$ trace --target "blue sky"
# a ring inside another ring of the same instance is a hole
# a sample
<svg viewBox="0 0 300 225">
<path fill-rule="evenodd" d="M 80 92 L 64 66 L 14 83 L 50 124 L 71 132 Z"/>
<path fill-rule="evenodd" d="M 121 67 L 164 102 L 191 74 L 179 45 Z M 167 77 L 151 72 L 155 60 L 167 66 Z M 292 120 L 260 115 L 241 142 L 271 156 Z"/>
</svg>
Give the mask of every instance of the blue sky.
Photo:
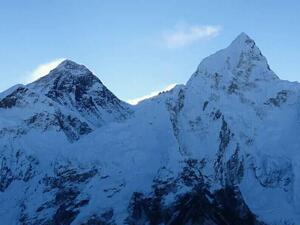
<svg viewBox="0 0 300 225">
<path fill-rule="evenodd" d="M 8 1 L 0 0 L 0 92 L 17 83 L 25 83 L 42 74 L 49 66 L 53 65 L 62 59 L 67 58 L 85 65 L 95 73 L 110 90 L 123 100 L 128 100 L 151 94 L 170 86 L 175 83 L 185 83 L 189 78 L 203 58 L 226 46 L 241 32 L 245 32 L 254 39 L 268 60 L 271 67 L 281 78 L 293 81 L 300 80 L 299 66 L 300 56 L 300 1 L 251 0 L 253 1 L 233 0 L 222 1 L 210 0 L 205 1 L 197 0 L 184 1 L 166 0 L 162 1 L 130 0 L 126 1 L 104 0 L 32 0 L 20 1 L 14 0 Z"/>
</svg>

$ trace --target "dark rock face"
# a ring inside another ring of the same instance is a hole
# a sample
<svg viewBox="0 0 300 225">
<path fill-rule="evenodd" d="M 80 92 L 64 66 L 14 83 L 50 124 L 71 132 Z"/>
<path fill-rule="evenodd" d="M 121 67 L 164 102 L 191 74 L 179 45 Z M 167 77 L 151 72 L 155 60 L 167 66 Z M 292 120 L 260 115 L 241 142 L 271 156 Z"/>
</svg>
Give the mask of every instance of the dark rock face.
<svg viewBox="0 0 300 225">
<path fill-rule="evenodd" d="M 25 121 L 26 126 L 29 128 L 36 128 L 41 130 L 44 132 L 52 128 L 57 130 L 58 131 L 62 131 L 66 136 L 70 142 L 73 142 L 79 139 L 81 136 L 89 134 L 92 130 L 88 124 L 86 122 L 82 121 L 78 118 L 71 115 L 64 114 L 60 111 L 56 111 L 54 114 L 50 114 L 46 112 L 37 113 L 26 120 Z"/>
<path fill-rule="evenodd" d="M 17 97 L 13 94 L 15 93 L 11 94 L 0 101 L 0 108 L 11 108 L 16 105 L 17 99 Z"/>
<path fill-rule="evenodd" d="M 22 102 L 25 96 L 30 95 L 29 97 L 33 97 L 34 95 L 34 93 L 30 93 L 30 91 L 25 87 L 19 87 L 10 94 L 5 97 L 4 98 L 0 100 L 0 108 L 10 109 L 11 108 L 15 106 L 19 103 Z"/>
<path fill-rule="evenodd" d="M 22 181 L 27 182 L 34 176 L 36 172 L 35 168 L 37 167 L 39 163 L 37 159 L 32 156 L 28 155 L 26 155 L 20 150 L 15 151 L 10 149 L 11 148 L 6 148 L 1 151 L 0 158 L 0 192 L 4 192 L 9 186 L 13 181 Z"/>
<path fill-rule="evenodd" d="M 203 104 L 203 110 L 204 112 L 209 103 L 209 101 L 205 101 Z"/>
<path fill-rule="evenodd" d="M 276 107 L 280 107 L 282 104 L 286 102 L 289 94 L 289 91 L 285 90 L 281 90 L 283 91 L 278 92 L 276 96 L 277 97 L 271 98 L 264 104 L 268 105 L 271 105 Z"/>
<path fill-rule="evenodd" d="M 210 193 L 204 190 L 200 190 L 193 192 L 185 194 L 176 200 L 173 207 L 170 211 L 170 216 L 169 214 L 170 221 L 167 222 L 167 224 L 172 224 L 176 225 L 183 224 L 211 224 L 220 225 L 218 224 L 239 225 L 241 224 L 246 225 L 250 225 L 259 224 L 254 215 L 250 211 L 241 198 L 240 193 L 232 188 L 228 187 L 215 192 L 216 193 Z"/>
<path fill-rule="evenodd" d="M 239 88 L 238 84 L 236 84 L 233 80 L 228 87 L 228 89 L 227 90 L 229 94 L 232 94 L 237 93 L 237 92 Z"/>
<path fill-rule="evenodd" d="M 43 185 L 45 187 L 43 192 L 47 194 L 48 193 L 53 196 L 51 200 L 45 202 L 41 205 L 36 207 L 36 214 L 33 216 L 27 213 L 26 208 L 27 210 L 26 202 L 23 203 L 23 209 L 19 219 L 21 225 L 26 225 L 42 225 L 50 224 L 57 225 L 68 225 L 72 223 L 72 222 L 80 212 L 80 208 L 88 204 L 90 200 L 88 197 L 84 198 L 79 198 L 80 195 L 85 184 L 98 173 L 98 169 L 92 169 L 85 171 L 79 171 L 70 165 L 66 166 L 58 166 L 54 171 L 55 176 L 46 176 L 40 181 Z M 53 216 L 41 217 L 39 215 L 48 215 L 50 211 Z"/>
<path fill-rule="evenodd" d="M 150 193 L 143 193 L 137 192 L 133 193 L 128 206 L 128 216 L 124 223 L 130 225 L 144 225 L 148 224 L 155 225 L 163 224 L 178 225 L 183 225 L 187 224 L 196 225 L 263 225 L 249 209 L 244 201 L 240 192 L 237 186 L 226 186 L 219 190 L 213 192 L 209 191 L 209 178 L 202 174 L 202 170 L 206 164 L 206 160 L 188 159 L 183 162 L 183 170 L 177 175 L 163 166 L 159 171 L 153 181 L 152 190 Z M 28 212 L 28 207 L 26 201 L 22 202 L 20 206 L 21 210 L 19 220 L 19 225 L 69 225 L 76 219 L 82 208 L 88 204 L 91 199 L 86 195 L 81 195 L 86 184 L 93 178 L 99 174 L 98 168 L 80 168 L 74 167 L 68 163 L 64 165 L 60 164 L 54 166 L 53 174 L 44 176 L 39 182 L 43 188 L 43 195 L 52 195 L 42 204 L 36 206 L 34 214 Z M 89 216 L 79 223 L 81 225 L 115 225 L 113 208 Z M 28 179 L 32 179 L 30 167 L 21 179 L 26 182 Z M 19 161 L 22 158 L 17 151 L 16 154 Z M 11 181 L 19 178 L 11 176 Z M 1 180 L 1 184 L 6 183 Z M 1 170 L 6 171 L 4 167 Z M 8 178 L 7 174 L 3 174 Z"/>
<path fill-rule="evenodd" d="M 113 210 L 109 210 L 99 215 L 94 215 L 85 222 L 79 225 L 115 225 L 115 223 L 112 218 L 113 218 Z"/>
<path fill-rule="evenodd" d="M 183 146 L 179 143 L 181 143 L 180 136 L 180 126 L 179 122 L 180 114 L 184 106 L 185 94 L 184 89 L 180 89 L 177 96 L 177 101 L 175 102 L 166 102 L 166 106 L 170 114 L 170 121 L 172 125 L 174 135 L 177 140 L 177 141 L 179 144 L 179 146 Z M 179 152 L 180 150 L 181 154 L 186 154 L 185 149 L 182 147 L 180 147 Z"/>
<path fill-rule="evenodd" d="M 280 158 L 280 159 L 273 156 L 263 156 L 265 157 L 261 157 L 258 166 L 251 165 L 253 171 L 256 178 L 261 185 L 261 186 L 269 188 L 280 188 L 287 192 L 292 190 L 294 185 L 294 176 L 295 176 L 293 167 L 290 160 L 284 158 Z"/>
<path fill-rule="evenodd" d="M 80 137 L 88 134 L 93 131 L 87 122 L 83 121 L 82 122 L 82 118 L 78 118 L 71 114 L 64 114 L 58 110 L 53 113 L 44 112 L 46 111 L 37 113 L 22 121 L 20 125 L 17 125 L 7 128 L 0 129 L 0 137 L 9 135 L 15 138 L 25 135 L 32 129 L 36 129 L 42 132 L 46 132 L 50 130 L 54 130 L 62 132 L 71 143 L 80 139 Z"/>
<path fill-rule="evenodd" d="M 219 179 L 223 184 L 224 182 L 224 173 L 226 172 L 224 168 L 225 167 L 224 156 L 226 149 L 228 146 L 234 134 L 233 134 L 228 125 L 223 115 L 222 119 L 221 128 L 219 134 L 219 149 L 216 158 L 214 166 L 215 168 L 217 179 Z"/>
<path fill-rule="evenodd" d="M 67 116 L 61 113 L 57 113 L 55 116 L 58 123 L 59 128 L 62 130 L 70 141 L 74 141 L 79 139 L 81 137 L 79 136 L 85 135 L 91 132 L 92 130 L 86 122 L 81 122 L 78 118 L 70 116 L 70 115 Z"/>
<path fill-rule="evenodd" d="M 244 173 L 244 160 L 242 156 L 240 154 L 240 149 L 238 144 L 234 153 L 231 157 L 226 163 L 226 185 L 238 185 L 241 181 L 243 177 Z"/>
<path fill-rule="evenodd" d="M 126 220 L 126 224 L 133 225 L 142 225 L 146 224 L 157 225 L 161 224 L 178 225 L 188 224 L 193 225 L 263 225 L 249 209 L 244 200 L 237 186 L 228 186 L 213 192 L 209 191 L 209 187 L 205 182 L 205 178 L 201 173 L 201 168 L 204 166 L 205 162 L 192 159 L 185 161 L 186 165 L 180 175 L 164 181 L 158 178 L 154 180 L 153 191 L 149 194 L 134 192 L 129 205 L 129 216 Z M 167 195 L 174 194 L 173 200 L 166 201 Z M 180 188 L 190 189 L 183 194 L 179 194 Z"/>
</svg>

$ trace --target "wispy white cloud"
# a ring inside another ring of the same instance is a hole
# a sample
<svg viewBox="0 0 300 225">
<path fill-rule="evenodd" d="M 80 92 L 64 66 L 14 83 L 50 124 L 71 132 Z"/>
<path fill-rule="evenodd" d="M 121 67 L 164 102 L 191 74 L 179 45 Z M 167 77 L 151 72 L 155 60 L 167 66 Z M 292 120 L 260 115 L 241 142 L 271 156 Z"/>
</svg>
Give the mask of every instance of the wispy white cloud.
<svg viewBox="0 0 300 225">
<path fill-rule="evenodd" d="M 176 86 L 178 84 L 173 83 L 175 84 L 171 84 L 162 89 L 163 90 L 158 91 L 154 91 L 147 95 L 140 97 L 128 100 L 126 101 L 129 103 L 133 105 L 135 105 L 139 103 L 141 101 L 155 96 L 164 91 L 166 91 L 170 90 Z"/>
<path fill-rule="evenodd" d="M 58 66 L 61 62 L 65 60 L 64 58 L 58 58 L 46 63 L 38 65 L 34 70 L 30 73 L 29 74 L 25 81 L 27 83 L 34 81 L 43 76 L 48 74 L 51 70 Z"/>
<path fill-rule="evenodd" d="M 172 30 L 164 32 L 163 36 L 164 38 L 165 44 L 170 48 L 174 48 L 183 47 L 191 44 L 198 41 L 202 40 L 206 40 L 215 37 L 219 34 L 221 28 L 220 26 L 206 25 L 194 25 L 180 24 L 182 25 L 178 25 Z"/>
</svg>

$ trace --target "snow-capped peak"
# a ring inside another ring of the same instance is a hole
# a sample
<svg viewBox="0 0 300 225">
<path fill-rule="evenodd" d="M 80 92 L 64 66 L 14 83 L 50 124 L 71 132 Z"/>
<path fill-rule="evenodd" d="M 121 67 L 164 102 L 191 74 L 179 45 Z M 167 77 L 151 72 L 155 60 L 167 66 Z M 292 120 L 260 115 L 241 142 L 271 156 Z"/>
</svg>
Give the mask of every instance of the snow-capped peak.
<svg viewBox="0 0 300 225">
<path fill-rule="evenodd" d="M 78 64 L 75 62 L 67 59 L 62 62 L 54 69 L 49 73 L 52 74 L 59 72 L 61 73 L 63 72 L 68 74 L 77 75 L 84 75 L 92 73 L 83 65 Z"/>
<path fill-rule="evenodd" d="M 267 59 L 263 56 L 260 50 L 256 45 L 256 44 L 253 39 L 250 38 L 246 33 L 242 32 L 241 34 L 237 36 L 231 44 L 225 49 L 224 50 L 227 54 L 227 55 L 230 59 L 235 60 L 235 66 L 239 66 L 238 63 L 241 63 L 241 60 L 246 59 L 252 62 L 255 61 L 259 61 L 263 63 L 262 65 L 268 67 Z"/>
<path fill-rule="evenodd" d="M 256 45 L 254 41 L 245 33 L 241 33 L 227 48 L 223 49 L 208 57 L 203 60 L 198 67 L 196 73 L 194 74 L 189 82 L 194 82 L 196 77 L 198 81 L 198 77 L 203 78 L 203 76 L 208 77 L 214 77 L 217 75 L 225 81 L 238 80 L 243 83 L 247 83 L 260 80 L 273 80 L 278 78 L 270 68 L 268 64 L 267 60 L 262 54 L 260 50 Z"/>
<path fill-rule="evenodd" d="M 77 63 L 67 59 L 60 63 L 57 67 L 52 70 L 45 76 L 39 79 L 28 85 L 30 87 L 36 89 L 40 89 L 44 93 L 46 89 L 53 88 L 57 89 L 59 86 L 59 84 L 67 85 L 67 84 L 72 86 L 76 84 L 76 80 L 80 79 L 81 83 L 80 81 L 81 84 L 83 79 L 85 81 L 90 81 L 88 85 L 92 85 L 92 83 L 98 83 L 102 85 L 101 81 L 88 69 L 83 65 L 77 64 Z"/>
<path fill-rule="evenodd" d="M 254 45 L 255 45 L 254 39 L 253 41 L 246 33 L 243 32 L 237 36 L 231 44 L 230 46 L 233 46 L 234 45 L 238 47 L 238 46 L 243 47 L 250 46 L 250 47 Z"/>
<path fill-rule="evenodd" d="M 78 112 L 83 117 L 87 119 L 90 123 L 98 126 L 104 123 L 104 121 L 121 120 L 127 113 L 127 104 L 118 99 L 111 91 L 107 89 L 97 76 L 96 76 L 83 65 L 78 64 L 70 60 L 65 60 L 54 69 L 51 70 L 49 74 L 26 86 L 35 92 L 46 96 L 56 102 L 73 111 Z"/>
<path fill-rule="evenodd" d="M 63 67 L 67 68 L 70 67 L 68 68 L 72 67 L 76 67 L 81 66 L 81 65 L 71 60 L 67 59 L 63 60 L 57 67 Z"/>
<path fill-rule="evenodd" d="M 76 82 L 76 80 L 79 82 L 79 80 L 89 81 L 89 85 L 91 85 L 91 83 L 97 83 L 101 85 L 99 86 L 103 86 L 100 80 L 88 69 L 83 65 L 78 64 L 70 60 L 64 60 L 64 61 L 60 63 L 57 67 L 52 70 L 46 75 L 35 81 L 27 86 L 41 92 L 46 92 L 50 90 L 48 89 L 56 89 L 60 87 L 61 85 L 65 86 L 66 85 L 74 86 Z"/>
</svg>

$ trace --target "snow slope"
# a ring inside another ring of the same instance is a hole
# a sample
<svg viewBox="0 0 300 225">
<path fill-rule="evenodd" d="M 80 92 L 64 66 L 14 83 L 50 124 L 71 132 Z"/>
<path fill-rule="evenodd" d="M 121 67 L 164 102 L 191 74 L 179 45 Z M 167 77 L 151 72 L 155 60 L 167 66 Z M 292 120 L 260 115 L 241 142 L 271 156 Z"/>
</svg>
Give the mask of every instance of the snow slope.
<svg viewBox="0 0 300 225">
<path fill-rule="evenodd" d="M 226 48 L 204 59 L 186 85 L 178 85 L 171 90 L 132 106 L 120 100 L 104 86 L 101 81 L 85 67 L 68 60 L 63 62 L 46 76 L 28 85 L 15 86 L 0 95 L 0 149 L 1 153 L 0 184 L 0 216 L 2 223 L 8 225 L 25 224 L 173 224 L 246 225 L 250 224 L 289 225 L 300 225 L 300 154 L 299 150 L 300 112 L 300 85 L 279 79 L 270 68 L 266 59 L 251 38 L 242 33 Z"/>
</svg>

